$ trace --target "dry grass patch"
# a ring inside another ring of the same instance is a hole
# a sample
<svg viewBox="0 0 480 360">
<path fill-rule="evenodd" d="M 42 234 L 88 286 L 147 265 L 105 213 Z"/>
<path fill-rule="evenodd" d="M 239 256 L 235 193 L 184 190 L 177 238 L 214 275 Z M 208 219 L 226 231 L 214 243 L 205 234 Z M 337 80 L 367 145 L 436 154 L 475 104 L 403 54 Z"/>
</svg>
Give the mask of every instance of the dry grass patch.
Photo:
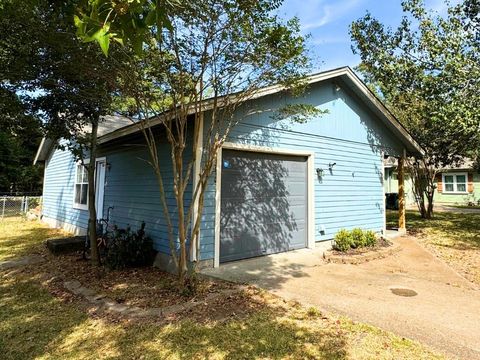
<svg viewBox="0 0 480 360">
<path fill-rule="evenodd" d="M 51 234 L 40 224 L 27 222 L 16 228 L 19 233 L 7 235 L 24 239 L 28 244 L 9 254 L 26 254 L 30 251 L 37 251 L 47 258 L 48 262 L 19 269 L 0 272 L 0 352 L 5 360 L 30 359 L 254 359 L 426 359 L 442 358 L 422 345 L 370 326 L 355 323 L 347 319 L 326 317 L 315 308 L 305 308 L 254 288 L 223 295 L 209 301 L 198 298 L 199 305 L 166 319 L 149 318 L 138 321 L 93 312 L 83 299 L 70 294 L 62 288 L 60 279 L 51 274 L 76 277 L 91 286 L 122 297 L 128 302 L 147 307 L 166 301 L 152 297 L 185 300 L 182 294 L 168 295 L 165 290 L 172 285 L 170 276 L 155 269 L 130 270 L 97 274 L 84 262 L 78 262 L 75 256 L 54 257 L 47 254 L 40 244 Z M 217 290 L 216 286 L 234 286 L 227 283 L 208 282 L 205 279 L 204 294 Z M 4 238 L 0 238 L 0 248 L 7 243 Z"/>
<path fill-rule="evenodd" d="M 417 211 L 407 211 L 407 229 L 413 235 L 430 250 L 463 275 L 478 286 L 480 286 L 480 214 L 474 214 L 472 213 L 464 214 L 449 212 L 438 212 L 434 214 L 434 218 L 430 220 L 423 220 Z M 397 212 L 393 211 L 387 211 L 387 224 L 395 226 L 397 219 Z"/>
<path fill-rule="evenodd" d="M 226 319 L 198 322 L 194 315 L 179 321 L 173 321 L 167 324 L 150 321 L 145 322 L 113 321 L 89 316 L 73 301 L 65 301 L 54 296 L 24 273 L 0 273 L 0 349 L 4 360 L 23 359 L 187 359 L 306 359 L 438 359 L 442 358 L 419 344 L 366 325 L 358 324 L 344 318 L 327 318 L 318 311 L 304 308 L 296 304 L 287 303 L 268 294 L 256 293 L 255 310 L 246 316 L 232 315 Z M 209 306 L 210 312 L 215 312 L 217 303 Z M 250 294 L 243 295 L 248 298 Z"/>
<path fill-rule="evenodd" d="M 9 218 L 0 219 L 0 261 L 32 254 L 35 253 L 39 253 L 43 247 L 43 243 L 46 239 L 63 237 L 70 234 L 58 229 L 52 229 L 45 225 L 37 221 L 27 221 L 20 217 L 7 217 Z"/>
</svg>

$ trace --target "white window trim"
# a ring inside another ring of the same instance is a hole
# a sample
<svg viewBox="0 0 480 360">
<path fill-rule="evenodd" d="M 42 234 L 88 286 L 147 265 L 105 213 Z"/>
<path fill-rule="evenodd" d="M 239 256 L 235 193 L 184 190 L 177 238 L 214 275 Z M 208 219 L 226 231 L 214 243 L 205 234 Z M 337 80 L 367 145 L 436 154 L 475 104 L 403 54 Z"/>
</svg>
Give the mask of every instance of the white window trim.
<svg viewBox="0 0 480 360">
<path fill-rule="evenodd" d="M 452 173 L 446 172 L 448 173 L 442 173 L 442 183 L 443 187 L 442 192 L 446 194 L 468 194 L 468 173 L 466 172 L 462 172 Z M 465 191 L 458 191 L 457 188 L 457 176 L 465 176 Z M 454 181 L 453 183 L 454 189 L 455 190 L 451 191 L 446 190 L 446 187 L 445 176 L 453 176 Z"/>
<path fill-rule="evenodd" d="M 83 163 L 80 161 L 76 161 L 75 164 L 75 170 L 73 188 L 73 201 L 72 199 L 73 206 L 72 204 L 73 209 L 84 210 L 88 210 L 88 204 L 89 206 L 88 198 L 88 194 L 87 197 L 87 204 L 80 204 L 75 202 L 75 192 L 76 190 L 78 165 L 80 165 Z M 89 159 L 85 159 L 83 162 L 84 166 L 89 164 Z"/>
</svg>

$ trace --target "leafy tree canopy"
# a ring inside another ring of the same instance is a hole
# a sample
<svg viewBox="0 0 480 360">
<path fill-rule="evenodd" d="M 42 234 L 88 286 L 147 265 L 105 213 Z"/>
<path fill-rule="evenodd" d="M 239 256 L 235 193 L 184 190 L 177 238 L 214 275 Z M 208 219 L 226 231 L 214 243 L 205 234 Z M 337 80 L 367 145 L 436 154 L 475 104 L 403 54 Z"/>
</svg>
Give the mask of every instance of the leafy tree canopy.
<svg viewBox="0 0 480 360">
<path fill-rule="evenodd" d="M 127 72 L 120 72 L 122 95 L 130 100 L 124 103 L 124 114 L 145 120 L 136 123 L 143 132 L 150 154 L 150 161 L 155 171 L 163 209 L 163 218 L 167 225 L 173 262 L 177 265 L 180 285 L 187 274 L 188 254 L 193 254 L 198 260 L 200 256 L 200 248 L 197 244 L 202 216 L 204 196 L 208 180 L 216 163 L 218 151 L 226 140 L 236 123 L 255 111 L 253 103 L 245 103 L 259 88 L 279 82 L 291 91 L 301 89 L 309 63 L 306 53 L 304 38 L 301 34 L 298 19 L 284 20 L 275 15 L 275 11 L 283 2 L 278 0 L 200 0 L 183 3 L 172 11 L 166 11 L 171 26 L 165 27 L 154 25 L 136 31 L 143 40 L 142 51 L 131 50 L 131 61 Z M 166 140 L 169 144 L 172 171 L 166 173 L 173 178 L 175 205 L 171 205 L 165 194 L 171 190 L 164 187 L 163 173 L 167 164 L 159 161 L 157 145 Z M 305 117 L 296 117 L 296 113 L 317 114 L 316 109 L 306 105 L 286 108 L 279 116 L 288 117 L 295 121 L 305 121 Z M 152 131 L 147 127 L 153 118 L 161 131 Z M 116 47 L 127 51 L 133 46 L 127 42 L 122 46 L 111 46 L 109 52 Z M 201 135 L 203 140 L 202 151 L 197 153 L 197 146 Z M 194 177 L 197 156 L 201 156 L 201 160 Z M 192 191 L 189 202 L 185 203 L 186 193 Z M 208 111 L 204 112 L 206 102 L 208 98 Z M 112 62 L 117 60 L 108 54 Z"/>
<path fill-rule="evenodd" d="M 41 168 L 32 166 L 32 161 L 38 146 L 41 136 L 40 123 L 37 118 L 28 115 L 25 108 L 14 91 L 11 91 L 7 88 L 0 86 L 0 192 L 37 192 L 41 191 Z"/>
<path fill-rule="evenodd" d="M 353 42 L 352 50 L 361 56 L 361 63 L 358 69 L 373 88 L 377 90 L 403 124 L 411 131 L 427 152 L 428 163 L 434 167 L 453 163 L 475 152 L 480 143 L 480 49 L 478 18 L 478 1 L 468 1 L 449 8 L 447 15 L 443 17 L 427 10 L 422 0 L 407 0 L 402 3 L 404 14 L 398 29 L 388 28 L 368 13 L 362 18 L 352 23 L 350 31 Z"/>
<path fill-rule="evenodd" d="M 79 3 L 75 17 L 75 24 L 77 28 L 77 34 L 85 42 L 97 42 L 105 55 L 108 55 L 111 42 L 116 42 L 120 44 L 130 46 L 134 49 L 136 53 L 141 53 L 144 45 L 148 40 L 152 28 L 161 29 L 166 28 L 172 31 L 172 25 L 168 14 L 180 6 L 181 0 L 91 0 L 86 0 Z"/>
<path fill-rule="evenodd" d="M 30 112 L 41 120 L 44 130 L 50 137 L 72 139 L 79 143 L 85 142 L 85 130 L 93 122 L 98 122 L 102 115 L 112 112 L 112 102 L 115 95 L 115 67 L 106 59 L 97 46 L 80 42 L 77 38 L 73 17 L 78 1 L 72 0 L 28 0 L 24 1 L 5 0 L 1 1 L 2 15 L 0 22 L 0 72 L 1 86 L 10 88 L 23 95 L 21 100 Z"/>
</svg>

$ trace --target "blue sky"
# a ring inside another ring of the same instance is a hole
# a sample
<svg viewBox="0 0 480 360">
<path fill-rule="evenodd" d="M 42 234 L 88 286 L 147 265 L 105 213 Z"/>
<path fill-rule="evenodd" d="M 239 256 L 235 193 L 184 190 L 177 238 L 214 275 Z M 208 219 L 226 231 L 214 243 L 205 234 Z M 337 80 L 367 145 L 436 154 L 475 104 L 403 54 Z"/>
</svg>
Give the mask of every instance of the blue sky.
<svg viewBox="0 0 480 360">
<path fill-rule="evenodd" d="M 320 71 L 347 65 L 353 67 L 359 63 L 360 58 L 351 52 L 351 42 L 348 31 L 351 22 L 363 16 L 368 10 L 383 23 L 395 27 L 399 24 L 402 15 L 401 0 L 285 0 L 279 13 L 286 18 L 299 17 L 303 34 L 312 34 L 308 44 L 314 63 L 315 71 Z M 444 0 L 426 0 L 426 7 L 442 14 L 446 12 L 446 6 Z"/>
</svg>

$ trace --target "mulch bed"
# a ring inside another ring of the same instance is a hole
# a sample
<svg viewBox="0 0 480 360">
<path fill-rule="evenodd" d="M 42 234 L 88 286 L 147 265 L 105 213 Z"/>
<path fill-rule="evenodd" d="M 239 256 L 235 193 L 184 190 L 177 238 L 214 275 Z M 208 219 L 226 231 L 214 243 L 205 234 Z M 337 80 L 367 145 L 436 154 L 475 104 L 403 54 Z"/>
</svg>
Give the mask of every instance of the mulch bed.
<svg viewBox="0 0 480 360">
<path fill-rule="evenodd" d="M 64 302 L 73 303 L 94 318 L 100 317 L 112 322 L 135 321 L 116 314 L 99 312 L 81 296 L 75 295 L 65 288 L 64 281 L 77 280 L 83 285 L 121 304 L 142 308 L 147 310 L 153 308 L 166 308 L 173 305 L 192 303 L 197 304 L 187 310 L 182 310 L 162 318 L 141 319 L 141 321 L 169 322 L 187 319 L 201 323 L 226 320 L 245 316 L 270 306 L 265 293 L 254 287 L 241 287 L 236 284 L 199 275 L 196 292 L 180 292 L 177 287 L 177 280 L 175 275 L 150 267 L 110 271 L 102 267 L 98 269 L 93 269 L 88 261 L 81 260 L 81 254 L 58 255 L 54 256 L 46 250 L 39 253 L 47 260 L 42 263 L 24 267 L 14 272 L 23 274 L 24 278 L 36 279 L 44 285 L 52 295 Z M 211 296 L 216 294 L 220 296 Z"/>
<path fill-rule="evenodd" d="M 331 250 L 324 253 L 324 258 L 327 262 L 349 264 L 359 264 L 373 260 L 387 257 L 401 250 L 399 244 L 394 244 L 383 238 L 379 238 L 375 246 L 371 247 L 366 247 L 353 249 L 343 252 L 336 250 Z"/>
<path fill-rule="evenodd" d="M 119 270 L 109 270 L 103 267 L 94 270 L 89 261 L 82 260 L 80 255 L 75 254 L 55 256 L 44 254 L 49 257 L 46 262 L 38 266 L 40 271 L 62 274 L 63 278 L 67 280 L 76 280 L 99 293 L 107 296 L 119 303 L 144 308 L 169 306 L 194 299 L 199 301 L 210 294 L 235 287 L 232 283 L 204 278 L 198 278 L 197 290 L 193 293 L 188 291 L 180 292 L 177 288 L 177 280 L 176 276 L 153 267 L 148 267 Z"/>
<path fill-rule="evenodd" d="M 334 248 L 331 252 L 335 255 L 342 255 L 347 256 L 363 254 L 373 251 L 378 251 L 388 247 L 392 246 L 393 244 L 381 236 L 380 238 L 378 238 L 376 243 L 375 246 L 369 247 L 352 248 L 346 251 L 342 251 L 334 250 Z"/>
</svg>

